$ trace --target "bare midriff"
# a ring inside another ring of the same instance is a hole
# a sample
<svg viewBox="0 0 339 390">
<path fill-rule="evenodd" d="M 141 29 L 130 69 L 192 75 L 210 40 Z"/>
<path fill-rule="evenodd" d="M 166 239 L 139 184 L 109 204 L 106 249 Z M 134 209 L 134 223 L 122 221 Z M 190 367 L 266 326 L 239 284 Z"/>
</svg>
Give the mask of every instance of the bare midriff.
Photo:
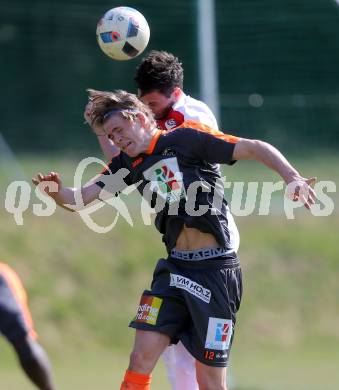
<svg viewBox="0 0 339 390">
<path fill-rule="evenodd" d="M 201 231 L 195 228 L 189 228 L 184 226 L 177 239 L 175 249 L 184 251 L 185 250 L 195 250 L 203 248 L 215 248 L 220 246 L 213 235 L 208 233 L 201 232 Z"/>
</svg>

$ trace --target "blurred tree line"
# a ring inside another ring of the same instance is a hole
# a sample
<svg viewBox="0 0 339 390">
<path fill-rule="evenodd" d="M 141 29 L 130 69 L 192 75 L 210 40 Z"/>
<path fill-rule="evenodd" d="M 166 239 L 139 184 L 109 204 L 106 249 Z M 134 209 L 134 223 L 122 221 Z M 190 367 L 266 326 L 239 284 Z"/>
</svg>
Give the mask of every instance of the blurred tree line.
<svg viewBox="0 0 339 390">
<path fill-rule="evenodd" d="M 105 56 L 98 47 L 95 36 L 96 22 L 105 11 L 119 5 L 133 6 L 145 15 L 151 27 L 151 38 L 148 48 L 172 51 L 181 59 L 185 68 L 185 91 L 199 99 L 197 20 L 197 0 L 176 0 L 157 2 L 142 0 L 120 2 L 99 0 L 94 2 L 87 0 L 36 0 L 32 2 L 2 0 L 0 6 L 0 78 L 1 82 L 0 107 L 0 131 L 14 151 L 43 152 L 66 150 L 79 153 L 92 151 L 97 147 L 95 138 L 83 123 L 82 115 L 86 99 L 85 88 L 108 89 L 122 88 L 135 92 L 133 75 L 140 58 L 125 62 L 116 62 Z M 221 113 L 221 127 L 227 132 L 245 136 L 263 138 L 275 144 L 285 152 L 318 153 L 320 149 L 334 150 L 338 146 L 339 101 L 339 6 L 334 0 L 283 0 L 279 2 L 268 0 L 215 0 L 216 9 L 219 86 Z"/>
</svg>

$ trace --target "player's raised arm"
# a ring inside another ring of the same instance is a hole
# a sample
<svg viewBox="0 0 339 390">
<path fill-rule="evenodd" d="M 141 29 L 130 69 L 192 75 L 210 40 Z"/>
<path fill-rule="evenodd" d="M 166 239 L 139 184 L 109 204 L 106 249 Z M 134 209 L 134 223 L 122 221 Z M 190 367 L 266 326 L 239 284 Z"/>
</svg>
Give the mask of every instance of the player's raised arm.
<svg viewBox="0 0 339 390">
<path fill-rule="evenodd" d="M 50 174 L 44 175 L 40 173 L 34 178 L 32 180 L 33 184 L 41 187 L 41 190 L 54 199 L 57 204 L 62 207 L 70 211 L 77 211 L 81 206 L 85 206 L 98 199 L 101 189 L 94 181 L 78 189 L 74 188 L 64 187 L 62 186 L 62 182 L 58 173 L 52 172 Z M 81 202 L 78 201 L 82 198 Z"/>
<path fill-rule="evenodd" d="M 217 131 L 203 125 L 197 126 L 191 123 L 191 128 L 183 129 L 185 136 L 188 145 L 195 145 L 194 148 L 198 153 L 197 157 L 201 154 L 205 160 L 211 163 L 232 164 L 238 160 L 255 160 L 265 165 L 269 168 L 277 172 L 289 186 L 288 196 L 294 201 L 301 200 L 308 210 L 311 205 L 315 203 L 316 194 L 311 187 L 317 178 L 303 178 L 300 174 L 275 147 L 268 143 L 259 140 L 255 140 L 240 138 Z M 194 138 L 198 141 L 194 143 Z"/>
<path fill-rule="evenodd" d="M 259 140 L 239 139 L 234 148 L 233 155 L 233 160 L 255 160 L 265 165 L 269 168 L 275 171 L 282 177 L 286 184 L 290 184 L 294 183 L 295 190 L 293 194 L 293 200 L 300 200 L 304 203 L 305 207 L 309 209 L 311 205 L 315 203 L 316 194 L 311 187 L 317 179 L 313 177 L 306 179 L 300 175 L 300 174 L 276 148 L 270 144 Z"/>
</svg>

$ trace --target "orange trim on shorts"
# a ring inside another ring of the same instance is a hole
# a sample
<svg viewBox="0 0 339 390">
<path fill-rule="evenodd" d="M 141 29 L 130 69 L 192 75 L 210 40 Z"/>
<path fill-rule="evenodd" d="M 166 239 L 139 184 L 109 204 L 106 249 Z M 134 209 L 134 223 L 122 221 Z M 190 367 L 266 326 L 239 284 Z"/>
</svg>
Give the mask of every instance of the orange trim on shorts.
<svg viewBox="0 0 339 390">
<path fill-rule="evenodd" d="M 148 155 L 152 154 L 154 150 L 160 136 L 161 135 L 166 132 L 158 129 L 157 129 L 155 134 L 154 135 L 146 152 Z"/>
<path fill-rule="evenodd" d="M 22 312 L 26 326 L 27 326 L 30 337 L 35 340 L 38 336 L 34 329 L 32 317 L 28 307 L 27 300 L 27 295 L 22 283 L 18 275 L 7 265 L 3 263 L 0 263 L 0 274 L 4 277 L 18 304 Z"/>
<path fill-rule="evenodd" d="M 190 128 L 210 134 L 217 138 L 222 139 L 230 143 L 237 143 L 240 139 L 241 138 L 235 136 L 226 134 L 220 131 L 221 130 L 216 130 L 207 125 L 204 124 L 198 121 L 190 120 L 184 122 L 173 130 L 177 129 L 178 128 Z"/>
</svg>

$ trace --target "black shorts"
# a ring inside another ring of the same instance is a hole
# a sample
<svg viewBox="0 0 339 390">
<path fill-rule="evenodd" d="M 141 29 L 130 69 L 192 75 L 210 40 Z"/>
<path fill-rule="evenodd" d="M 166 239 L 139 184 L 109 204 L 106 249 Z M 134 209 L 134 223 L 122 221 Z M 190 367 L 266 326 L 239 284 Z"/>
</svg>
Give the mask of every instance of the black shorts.
<svg viewBox="0 0 339 390">
<path fill-rule="evenodd" d="M 36 338 L 35 330 L 34 332 L 30 313 L 27 306 L 26 299 L 26 294 L 20 281 L 14 271 L 8 268 L 5 272 L 0 272 L 0 332 L 13 344 L 18 343 L 29 335 L 33 338 Z"/>
<path fill-rule="evenodd" d="M 145 290 L 141 298 L 137 314 L 130 326 L 137 329 L 161 332 L 169 336 L 172 343 L 176 343 L 180 340 L 186 348 L 198 361 L 211 366 L 222 367 L 227 366 L 231 346 L 233 338 L 236 314 L 239 308 L 242 294 L 242 277 L 239 262 L 235 254 L 224 257 L 216 257 L 205 260 L 193 261 L 178 260 L 171 257 L 159 260 L 154 272 L 151 290 Z"/>
</svg>

